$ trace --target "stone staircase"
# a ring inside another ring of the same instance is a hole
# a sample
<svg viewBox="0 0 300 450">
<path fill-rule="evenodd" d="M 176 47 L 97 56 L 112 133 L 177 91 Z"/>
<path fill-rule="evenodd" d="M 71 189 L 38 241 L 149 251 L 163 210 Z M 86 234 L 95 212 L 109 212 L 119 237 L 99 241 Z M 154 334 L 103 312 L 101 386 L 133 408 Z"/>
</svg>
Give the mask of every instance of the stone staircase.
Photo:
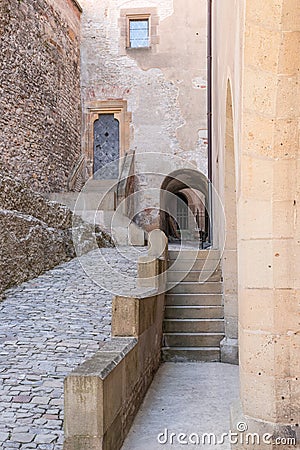
<svg viewBox="0 0 300 450">
<path fill-rule="evenodd" d="M 166 298 L 162 355 L 163 361 L 183 362 L 190 361 L 220 361 L 220 343 L 224 336 L 224 310 L 222 302 L 222 277 L 219 265 L 219 252 L 215 250 L 182 250 L 179 255 L 177 250 L 169 250 L 168 290 Z M 208 280 L 203 283 L 199 283 L 199 276 L 203 280 L 209 276 Z M 175 285 L 179 280 L 179 284 Z"/>
<path fill-rule="evenodd" d="M 89 181 L 80 194 L 77 192 L 53 193 L 48 195 L 49 199 L 65 205 L 86 222 L 99 225 L 109 232 L 112 236 L 117 245 L 144 245 L 145 238 L 144 231 L 128 218 L 121 210 L 117 208 L 117 191 L 118 179 L 111 179 L 109 180 L 93 180 Z"/>
<path fill-rule="evenodd" d="M 109 180 L 93 180 L 88 183 L 88 186 L 81 191 L 80 202 L 76 206 L 76 211 L 84 211 L 86 214 L 94 212 L 96 210 L 101 210 L 114 211 L 116 206 L 116 189 L 118 180 L 114 179 Z M 64 192 L 62 193 L 52 193 L 48 195 L 51 200 L 64 204 L 72 210 L 74 210 L 79 194 L 79 192 Z"/>
</svg>

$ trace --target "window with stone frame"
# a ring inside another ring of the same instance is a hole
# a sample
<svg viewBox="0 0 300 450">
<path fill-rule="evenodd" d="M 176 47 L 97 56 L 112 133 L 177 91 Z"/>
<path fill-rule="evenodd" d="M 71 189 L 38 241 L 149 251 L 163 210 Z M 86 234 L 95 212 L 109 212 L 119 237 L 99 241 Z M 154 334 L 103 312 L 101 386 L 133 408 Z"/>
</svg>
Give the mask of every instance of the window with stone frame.
<svg viewBox="0 0 300 450">
<path fill-rule="evenodd" d="M 129 54 L 133 57 L 137 57 L 145 52 L 149 55 L 157 52 L 157 47 L 159 43 L 159 37 L 158 33 L 159 25 L 159 17 L 157 12 L 157 8 L 150 7 L 142 8 L 135 8 L 121 9 L 118 24 L 120 28 L 120 42 L 119 49 L 120 55 L 124 55 Z"/>
<path fill-rule="evenodd" d="M 151 43 L 150 40 L 150 14 L 145 15 L 141 15 L 137 14 L 138 15 L 127 15 L 127 48 L 136 48 L 134 49 L 143 48 L 149 48 Z"/>
</svg>

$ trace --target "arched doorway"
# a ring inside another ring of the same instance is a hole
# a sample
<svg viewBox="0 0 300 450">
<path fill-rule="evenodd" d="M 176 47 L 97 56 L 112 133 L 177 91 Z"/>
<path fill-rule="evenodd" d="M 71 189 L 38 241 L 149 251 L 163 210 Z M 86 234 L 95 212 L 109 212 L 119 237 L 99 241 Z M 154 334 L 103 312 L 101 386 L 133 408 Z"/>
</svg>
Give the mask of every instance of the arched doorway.
<svg viewBox="0 0 300 450">
<path fill-rule="evenodd" d="M 222 361 L 232 363 L 238 363 L 238 280 L 237 257 L 237 220 L 236 177 L 235 151 L 234 138 L 234 122 L 233 111 L 232 94 L 230 82 L 228 80 L 226 99 L 226 124 L 224 154 L 224 206 L 226 221 L 226 234 L 224 251 L 222 261 L 223 285 L 224 308 L 225 324 L 225 338 L 222 348 Z"/>
<path fill-rule="evenodd" d="M 208 182 L 206 177 L 202 173 L 192 169 L 182 169 L 170 173 L 164 180 L 161 187 L 160 228 L 167 234 L 169 240 L 182 241 L 201 242 L 205 248 L 209 245 L 208 241 L 209 219 L 207 210 L 208 198 Z"/>
</svg>

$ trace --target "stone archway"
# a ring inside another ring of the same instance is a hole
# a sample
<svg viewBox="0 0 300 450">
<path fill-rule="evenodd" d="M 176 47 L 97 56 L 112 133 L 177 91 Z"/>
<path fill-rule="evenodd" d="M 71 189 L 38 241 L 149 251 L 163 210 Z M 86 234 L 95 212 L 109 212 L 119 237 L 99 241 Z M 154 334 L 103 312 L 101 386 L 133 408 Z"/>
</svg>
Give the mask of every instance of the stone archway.
<svg viewBox="0 0 300 450">
<path fill-rule="evenodd" d="M 180 169 L 169 174 L 164 180 L 161 186 L 160 215 L 160 227 L 170 239 L 198 241 L 205 241 L 208 235 L 209 225 L 209 220 L 207 212 L 208 200 L 208 182 L 206 177 L 201 172 L 191 169 Z M 184 206 L 183 203 L 186 202 L 188 207 L 187 230 L 180 230 L 180 223 L 181 219 L 177 217 L 178 213 L 178 202 Z M 185 201 L 182 199 L 184 195 Z"/>
<path fill-rule="evenodd" d="M 223 285 L 224 310 L 225 322 L 225 338 L 221 345 L 222 351 L 222 361 L 230 363 L 238 363 L 238 279 L 237 256 L 237 210 L 236 187 L 236 171 L 235 156 L 234 133 L 233 106 L 231 85 L 228 79 L 226 98 L 226 126 L 225 137 L 224 160 L 224 206 L 226 221 L 226 234 L 224 251 L 222 261 Z"/>
</svg>

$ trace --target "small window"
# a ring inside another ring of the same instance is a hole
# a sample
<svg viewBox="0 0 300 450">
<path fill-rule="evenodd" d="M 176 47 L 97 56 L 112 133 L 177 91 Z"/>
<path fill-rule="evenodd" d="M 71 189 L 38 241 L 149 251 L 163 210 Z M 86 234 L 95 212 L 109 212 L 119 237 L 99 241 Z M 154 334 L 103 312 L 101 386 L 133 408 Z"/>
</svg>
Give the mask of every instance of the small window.
<svg viewBox="0 0 300 450">
<path fill-rule="evenodd" d="M 146 48 L 150 46 L 149 31 L 149 17 L 145 17 L 141 18 L 140 17 L 136 18 L 128 17 L 128 39 L 127 46 L 130 48 Z"/>
</svg>

